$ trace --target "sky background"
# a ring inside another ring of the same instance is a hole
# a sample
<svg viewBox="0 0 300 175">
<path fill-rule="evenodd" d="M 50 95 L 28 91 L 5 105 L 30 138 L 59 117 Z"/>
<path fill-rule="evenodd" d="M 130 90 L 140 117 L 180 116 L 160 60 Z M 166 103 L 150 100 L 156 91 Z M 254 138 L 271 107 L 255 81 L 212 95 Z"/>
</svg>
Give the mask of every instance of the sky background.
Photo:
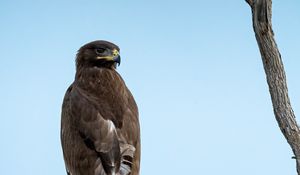
<svg viewBox="0 0 300 175">
<path fill-rule="evenodd" d="M 79 47 L 88 42 L 100 39 L 112 41 L 121 47 L 122 64 L 118 69 L 135 98 L 139 107 L 142 141 L 141 175 L 181 175 L 185 174 L 208 175 L 267 175 L 296 174 L 295 162 L 290 148 L 280 131 L 274 116 L 260 56 L 252 28 L 251 13 L 250 7 L 242 0 L 225 1 L 221 0 L 214 1 L 184 0 L 173 1 L 169 0 L 135 1 L 68 0 L 62 1 L 30 0 L 26 1 L 0 0 L 0 47 L 1 51 L 0 64 L 0 114 L 1 118 L 0 135 L 0 175 L 66 175 L 60 142 L 60 115 L 62 102 L 65 91 L 74 79 L 75 69 L 75 55 Z M 293 107 L 299 122 L 300 112 L 300 51 L 300 1 L 292 0 L 273 0 L 273 26 L 277 42 L 283 58 L 288 79 L 289 93 Z"/>
</svg>

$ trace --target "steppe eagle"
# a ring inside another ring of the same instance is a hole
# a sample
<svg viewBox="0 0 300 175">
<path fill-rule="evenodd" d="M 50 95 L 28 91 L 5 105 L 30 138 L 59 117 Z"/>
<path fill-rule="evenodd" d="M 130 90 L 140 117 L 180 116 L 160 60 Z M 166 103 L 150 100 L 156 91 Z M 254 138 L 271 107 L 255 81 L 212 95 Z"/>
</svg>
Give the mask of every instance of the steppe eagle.
<svg viewBox="0 0 300 175">
<path fill-rule="evenodd" d="M 89 43 L 81 47 L 78 51 L 76 58 L 76 73 L 74 81 L 67 90 L 63 101 L 61 117 L 61 140 L 66 170 L 69 175 L 138 175 L 140 166 L 140 129 L 138 115 L 138 109 L 134 99 L 131 93 L 126 86 L 123 80 L 116 70 L 117 64 L 120 64 L 119 46 L 107 41 L 100 40 Z"/>
</svg>

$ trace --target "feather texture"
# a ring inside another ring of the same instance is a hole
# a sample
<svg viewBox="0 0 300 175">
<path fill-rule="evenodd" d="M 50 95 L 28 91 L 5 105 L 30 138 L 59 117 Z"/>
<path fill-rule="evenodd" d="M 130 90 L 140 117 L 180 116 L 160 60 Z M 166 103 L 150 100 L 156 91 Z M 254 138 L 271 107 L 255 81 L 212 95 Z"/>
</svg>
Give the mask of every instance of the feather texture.
<svg viewBox="0 0 300 175">
<path fill-rule="evenodd" d="M 120 75 L 117 73 L 113 63 L 110 68 L 108 63 L 101 63 L 101 65 L 83 64 L 77 60 L 77 64 L 79 64 L 74 82 L 68 89 L 65 95 L 62 108 L 61 131 L 61 139 L 66 167 L 69 174 L 74 175 L 139 175 L 140 150 L 140 141 L 138 111 L 137 106 L 131 94 Z M 85 59 L 79 56 L 87 51 L 82 49 L 76 59 Z M 96 44 L 103 46 L 102 42 Z M 112 49 L 115 46 L 111 44 Z"/>
</svg>

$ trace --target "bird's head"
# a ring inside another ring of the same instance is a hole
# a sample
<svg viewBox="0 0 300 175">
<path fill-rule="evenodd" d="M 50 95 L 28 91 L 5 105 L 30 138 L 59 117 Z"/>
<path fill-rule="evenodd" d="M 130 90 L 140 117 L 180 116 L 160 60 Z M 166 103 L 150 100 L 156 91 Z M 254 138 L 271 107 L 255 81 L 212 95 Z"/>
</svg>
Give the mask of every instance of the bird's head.
<svg viewBox="0 0 300 175">
<path fill-rule="evenodd" d="M 116 68 L 117 64 L 119 65 L 121 60 L 120 59 L 119 51 L 120 51 L 119 47 L 116 45 L 110 42 L 101 40 L 97 40 L 86 44 L 79 49 L 77 55 L 76 61 L 76 65 L 77 69 L 87 67 L 104 67 L 114 69 Z"/>
</svg>

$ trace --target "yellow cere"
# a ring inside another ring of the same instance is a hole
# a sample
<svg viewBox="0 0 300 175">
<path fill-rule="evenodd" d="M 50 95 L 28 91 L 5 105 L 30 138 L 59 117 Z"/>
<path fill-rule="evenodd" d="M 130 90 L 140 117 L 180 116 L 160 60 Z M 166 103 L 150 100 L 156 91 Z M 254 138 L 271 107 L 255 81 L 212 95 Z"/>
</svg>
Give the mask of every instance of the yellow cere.
<svg viewBox="0 0 300 175">
<path fill-rule="evenodd" d="M 113 52 L 113 54 L 108 56 L 104 56 L 100 57 L 102 56 L 97 56 L 97 59 L 101 59 L 112 60 L 114 59 L 114 57 L 119 55 L 119 53 L 117 49 L 114 49 Z"/>
<path fill-rule="evenodd" d="M 113 56 L 115 56 L 119 55 L 119 53 L 117 49 L 114 49 L 113 52 Z"/>
</svg>

